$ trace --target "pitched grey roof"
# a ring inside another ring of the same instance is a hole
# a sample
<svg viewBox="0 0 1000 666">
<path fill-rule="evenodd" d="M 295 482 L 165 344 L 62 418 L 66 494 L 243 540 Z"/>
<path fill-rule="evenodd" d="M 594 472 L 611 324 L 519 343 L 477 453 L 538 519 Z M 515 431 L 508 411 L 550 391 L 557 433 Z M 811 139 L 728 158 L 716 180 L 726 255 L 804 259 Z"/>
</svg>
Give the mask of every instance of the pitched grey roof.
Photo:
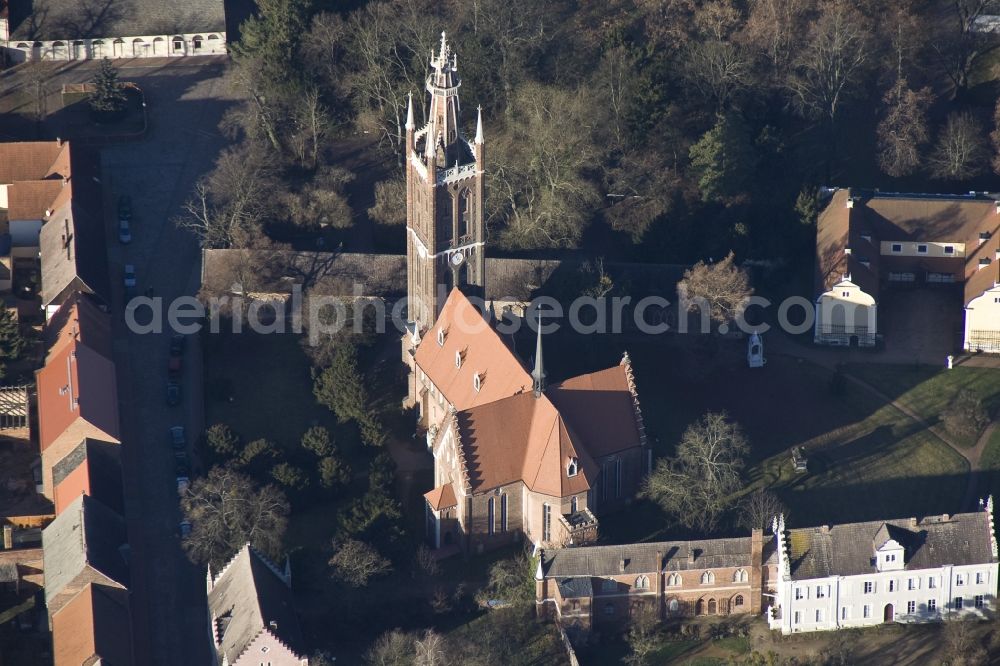
<svg viewBox="0 0 1000 666">
<path fill-rule="evenodd" d="M 267 630 L 297 654 L 302 655 L 304 651 L 298 621 L 293 607 L 291 590 L 270 564 L 248 546 L 244 546 L 215 579 L 208 596 L 209 615 L 216 621 L 215 631 L 220 639 L 219 654 L 227 657 L 229 663 L 235 663 L 237 659 L 260 632 Z"/>
<path fill-rule="evenodd" d="M 110 303 L 108 268 L 100 187 L 93 181 L 97 174 L 98 158 L 92 151 L 73 145 L 70 150 L 72 198 L 53 212 L 48 221 L 43 224 L 39 237 L 43 305 L 58 304 L 69 298 L 73 291 L 79 290 L 94 294 L 106 303 Z"/>
<path fill-rule="evenodd" d="M 562 578 L 557 581 L 561 598 L 587 598 L 593 596 L 593 585 L 590 577 L 573 577 L 571 578 Z"/>
<path fill-rule="evenodd" d="M 117 0 L 113 2 L 102 2 L 98 0 L 33 0 L 33 10 L 13 30 L 11 39 L 49 40 L 128 37 L 173 34 L 219 32 L 225 31 L 224 0 L 173 0 L 166 2 L 159 0 Z"/>
<path fill-rule="evenodd" d="M 745 566 L 751 566 L 751 537 L 691 541 L 659 542 L 606 546 L 577 547 L 546 551 L 543 557 L 543 568 L 546 577 L 552 578 L 586 576 L 604 576 L 706 569 Z M 763 557 L 767 560 L 774 555 L 765 548 Z M 657 563 L 657 552 L 664 559 Z M 695 556 L 692 561 L 688 556 L 693 552 Z"/>
<path fill-rule="evenodd" d="M 888 534 L 904 547 L 904 569 L 909 570 L 936 568 L 943 565 L 964 565 L 996 562 L 991 549 L 988 515 L 984 510 L 980 512 L 913 519 L 890 520 L 788 530 L 789 561 L 792 579 L 798 580 L 838 575 L 858 575 L 877 571 L 873 563 L 875 543 Z"/>
<path fill-rule="evenodd" d="M 50 601 L 88 566 L 96 570 L 124 587 L 129 586 L 129 572 L 123 549 L 126 543 L 126 526 L 123 518 L 94 498 L 83 495 L 73 502 L 44 529 L 42 534 L 46 600 Z"/>
</svg>

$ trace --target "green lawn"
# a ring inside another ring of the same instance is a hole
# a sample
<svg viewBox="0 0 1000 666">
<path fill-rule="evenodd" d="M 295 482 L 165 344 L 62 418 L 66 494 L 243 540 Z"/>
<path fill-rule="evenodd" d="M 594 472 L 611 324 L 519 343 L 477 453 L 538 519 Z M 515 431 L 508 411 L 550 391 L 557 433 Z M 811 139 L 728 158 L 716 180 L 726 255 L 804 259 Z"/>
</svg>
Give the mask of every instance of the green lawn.
<svg viewBox="0 0 1000 666">
<path fill-rule="evenodd" d="M 893 398 L 932 425 L 939 421 L 940 415 L 959 391 L 966 388 L 979 397 L 990 414 L 996 414 L 1000 403 L 1000 371 L 988 368 L 958 367 L 951 370 L 929 366 L 870 364 L 852 364 L 847 367 L 848 372 Z M 977 437 L 958 437 L 947 435 L 957 446 L 972 447 Z"/>
<path fill-rule="evenodd" d="M 223 332 L 204 335 L 206 419 L 208 425 L 221 422 L 229 425 L 246 441 L 264 437 L 287 449 L 297 447 L 303 433 L 313 425 L 326 426 L 332 433 L 340 429 L 333 412 L 316 403 L 313 395 L 309 359 L 300 344 L 301 336 L 286 334 L 261 335 L 250 332 L 236 334 Z M 351 443 L 338 441 L 339 448 Z"/>
<path fill-rule="evenodd" d="M 776 491 L 790 510 L 789 523 L 796 525 L 813 525 L 954 512 L 960 508 L 967 482 L 968 464 L 956 452 L 893 407 L 881 406 L 871 415 L 822 446 L 809 451 L 809 472 L 796 475 L 786 454 L 777 455 L 752 469 L 749 474 L 751 479 Z M 863 399 L 855 393 L 855 401 Z"/>
</svg>

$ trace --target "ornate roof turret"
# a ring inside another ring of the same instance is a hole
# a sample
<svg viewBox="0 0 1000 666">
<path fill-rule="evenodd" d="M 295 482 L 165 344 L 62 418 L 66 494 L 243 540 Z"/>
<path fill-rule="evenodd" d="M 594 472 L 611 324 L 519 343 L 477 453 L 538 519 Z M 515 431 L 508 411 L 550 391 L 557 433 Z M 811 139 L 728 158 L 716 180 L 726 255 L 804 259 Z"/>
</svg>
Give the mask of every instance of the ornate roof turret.
<svg viewBox="0 0 1000 666">
<path fill-rule="evenodd" d="M 534 368 L 531 375 L 533 380 L 533 390 L 536 398 L 541 396 L 544 391 L 545 375 L 543 364 L 542 331 L 541 313 L 539 311 L 537 322 L 537 331 L 536 350 L 534 362 Z"/>
</svg>

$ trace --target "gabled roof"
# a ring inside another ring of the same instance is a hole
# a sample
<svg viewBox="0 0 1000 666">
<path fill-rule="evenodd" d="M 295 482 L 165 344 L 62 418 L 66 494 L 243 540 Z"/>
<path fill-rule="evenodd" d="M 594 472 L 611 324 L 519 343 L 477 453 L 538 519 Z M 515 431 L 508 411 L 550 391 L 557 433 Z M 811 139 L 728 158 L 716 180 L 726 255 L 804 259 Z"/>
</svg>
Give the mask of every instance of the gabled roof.
<svg viewBox="0 0 1000 666">
<path fill-rule="evenodd" d="M 109 508 L 119 513 L 124 513 L 124 508 L 120 454 L 120 445 L 87 438 L 55 464 L 52 469 L 54 493 L 57 514 L 63 510 L 64 505 L 71 503 L 78 494 L 87 494 L 97 499 Z M 72 474 L 80 469 L 82 473 Z"/>
<path fill-rule="evenodd" d="M 122 589 L 96 584 L 89 584 L 52 616 L 52 633 L 54 666 L 81 666 L 99 663 L 111 666 L 126 666 L 133 664 L 128 592 Z"/>
<path fill-rule="evenodd" d="M 433 510 L 439 510 L 452 507 L 457 505 L 457 499 L 451 482 L 441 485 L 424 494 L 425 499 Z"/>
<path fill-rule="evenodd" d="M 102 8 L 100 13 L 93 15 L 81 11 L 78 0 L 34 0 L 32 14 L 12 28 L 11 40 L 56 40 L 127 37 L 173 34 L 221 32 L 225 31 L 225 16 L 223 0 L 174 0 L 168 3 L 157 0 L 123 0 Z"/>
<path fill-rule="evenodd" d="M 630 389 L 627 366 L 623 363 L 603 370 L 574 377 L 547 389 L 546 394 L 566 420 L 581 437 L 581 441 L 592 457 L 598 458 L 639 445 L 641 441 L 634 399 Z"/>
<path fill-rule="evenodd" d="M 859 575 L 877 572 L 873 559 L 873 545 L 882 537 L 889 534 L 904 547 L 905 570 L 936 568 L 945 565 L 985 564 L 998 561 L 992 555 L 989 514 L 985 511 L 949 516 L 935 516 L 922 519 L 906 519 L 843 524 L 826 527 L 797 528 L 788 531 L 789 561 L 792 579 L 799 580 L 839 575 Z"/>
<path fill-rule="evenodd" d="M 11 184 L 17 181 L 42 180 L 55 176 L 60 180 L 62 176 L 69 176 L 68 143 L 56 141 L 40 141 L 38 142 L 16 142 L 0 143 L 0 184 Z"/>
<path fill-rule="evenodd" d="M 43 338 L 46 349 L 47 361 L 60 353 L 66 346 L 75 340 L 93 349 L 109 360 L 113 360 L 112 351 L 112 339 L 110 315 L 102 309 L 91 295 L 83 292 L 74 292 L 49 319 L 43 331 Z"/>
<path fill-rule="evenodd" d="M 109 292 L 107 252 L 105 241 L 103 203 L 99 181 L 98 157 L 91 151 L 64 143 L 66 161 L 71 167 L 63 176 L 68 179 L 53 205 L 53 213 L 43 225 L 39 238 L 42 280 L 41 294 L 43 305 L 47 306 L 68 295 L 67 291 L 71 286 L 95 294 L 106 303 L 110 301 Z"/>
<path fill-rule="evenodd" d="M 879 269 L 908 272 L 916 270 L 956 274 L 956 280 L 964 282 L 964 301 L 966 305 L 1000 280 L 1000 265 L 996 254 L 1000 244 L 1000 216 L 997 212 L 997 202 L 992 196 L 976 193 L 965 195 L 900 194 L 837 189 L 818 218 L 817 229 L 816 295 L 828 290 L 846 276 L 867 293 L 878 298 Z M 955 242 L 965 244 L 966 258 L 894 256 L 880 256 L 880 244 L 885 241 Z M 980 259 L 988 260 L 986 266 L 981 268 Z"/>
<path fill-rule="evenodd" d="M 9 220 L 41 220 L 47 217 L 46 212 L 54 207 L 54 203 L 64 189 L 64 182 L 60 180 L 39 180 L 35 181 L 17 181 L 8 187 L 8 207 L 7 216 Z"/>
<path fill-rule="evenodd" d="M 555 497 L 560 497 L 588 490 L 597 476 L 597 467 L 546 395 L 536 398 L 533 392 L 526 392 L 458 413 L 457 417 L 466 467 L 473 492 L 480 492 L 522 480 L 530 490 Z M 578 459 L 578 471 L 572 478 L 567 474 L 570 458 Z"/>
<path fill-rule="evenodd" d="M 214 580 L 208 595 L 209 612 L 216 625 L 213 629 L 219 638 L 218 652 L 229 660 L 232 665 L 262 631 L 268 631 L 295 653 L 301 656 L 305 651 L 292 600 L 291 589 L 269 562 L 247 545 L 239 551 Z"/>
<path fill-rule="evenodd" d="M 671 541 L 602 546 L 587 546 L 544 551 L 542 564 L 545 578 L 589 576 L 599 577 L 630 574 L 634 575 L 651 573 L 736 567 L 750 567 L 752 560 L 752 537 L 746 537 L 686 541 Z M 774 561 L 775 553 L 770 539 L 763 544 L 763 561 L 768 564 Z"/>
<path fill-rule="evenodd" d="M 418 366 L 451 404 L 460 411 L 483 405 L 532 388 L 531 377 L 499 335 L 460 290 L 453 288 L 433 327 L 426 332 L 417 349 L 415 359 Z M 478 374 L 481 379 L 479 391 L 475 387 L 473 377 Z M 438 344 L 438 332 L 444 330 L 444 345 Z M 461 355 L 461 366 L 456 368 L 456 355 Z"/>
<path fill-rule="evenodd" d="M 91 568 L 124 587 L 129 585 L 129 571 L 123 548 L 127 542 L 125 521 L 122 517 L 95 499 L 88 496 L 81 496 L 59 515 L 42 531 L 46 598 L 49 604 L 61 591 L 87 568 Z"/>
<path fill-rule="evenodd" d="M 37 381 L 40 439 L 41 450 L 45 451 L 72 423 L 81 418 L 116 442 L 119 437 L 118 405 L 115 368 L 113 363 L 89 347 L 76 341 L 71 341 L 57 354 L 51 357 L 43 368 L 37 372 Z"/>
</svg>

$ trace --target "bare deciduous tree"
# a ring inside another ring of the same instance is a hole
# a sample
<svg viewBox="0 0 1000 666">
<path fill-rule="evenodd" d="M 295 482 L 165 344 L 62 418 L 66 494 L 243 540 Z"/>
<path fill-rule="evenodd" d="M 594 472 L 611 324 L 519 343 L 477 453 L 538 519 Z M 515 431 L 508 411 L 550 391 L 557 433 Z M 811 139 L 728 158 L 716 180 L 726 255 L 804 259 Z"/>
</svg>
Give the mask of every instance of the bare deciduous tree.
<svg viewBox="0 0 1000 666">
<path fill-rule="evenodd" d="M 191 560 L 198 564 L 211 563 L 213 567 L 222 566 L 239 548 L 248 543 L 271 558 L 278 559 L 282 553 L 282 545 L 289 509 L 286 497 L 273 486 L 258 487 L 250 478 L 228 467 L 213 467 L 206 477 L 195 480 L 181 500 L 182 511 L 192 525 L 191 533 L 184 539 L 184 548 Z"/>
<path fill-rule="evenodd" d="M 448 662 L 445 642 L 443 637 L 432 629 L 428 629 L 423 634 L 414 644 L 414 666 L 443 666 Z"/>
<path fill-rule="evenodd" d="M 657 610 L 656 603 L 645 603 L 640 602 L 632 610 L 629 622 L 629 628 L 626 639 L 630 651 L 624 662 L 630 666 L 646 666 L 651 663 L 650 658 L 653 652 L 661 646 L 661 627 Z"/>
<path fill-rule="evenodd" d="M 583 171 L 593 166 L 599 154 L 589 129 L 596 123 L 591 95 L 584 85 L 574 91 L 532 83 L 520 87 L 514 109 L 514 119 L 510 131 L 498 138 L 493 148 L 492 175 L 487 203 L 491 223 L 505 223 L 500 240 L 509 247 L 544 247 L 575 246 L 581 237 L 587 212 L 598 200 L 596 187 Z"/>
<path fill-rule="evenodd" d="M 383 633 L 375 642 L 365 655 L 365 663 L 371 666 L 412 666 L 413 660 L 415 638 L 413 634 L 405 632 L 397 628 Z"/>
<path fill-rule="evenodd" d="M 191 230 L 206 248 L 248 248 L 258 243 L 262 237 L 261 226 L 271 212 L 272 199 L 268 185 L 274 173 L 271 161 L 252 145 L 228 150 L 221 154 L 212 173 L 197 183 L 193 195 L 183 205 L 184 213 L 175 221 L 179 227 Z"/>
<path fill-rule="evenodd" d="M 753 49 L 764 55 L 771 65 L 773 78 L 778 81 L 788 69 L 796 52 L 799 48 L 806 31 L 805 26 L 806 17 L 815 4 L 813 0 L 753 0 L 750 4 L 750 8 L 745 30 L 742 36 Z"/>
<path fill-rule="evenodd" d="M 392 571 L 392 566 L 390 561 L 379 553 L 374 546 L 356 539 L 346 539 L 334 542 L 334 554 L 327 563 L 332 567 L 334 577 L 354 587 L 365 587 L 372 578 L 384 575 Z"/>
<path fill-rule="evenodd" d="M 954 85 L 956 96 L 967 90 L 969 83 L 969 76 L 977 59 L 998 46 L 997 42 L 988 35 L 977 32 L 974 27 L 975 23 L 987 10 L 991 0 L 950 0 L 946 5 L 948 11 L 929 22 L 929 42 L 938 64 Z"/>
<path fill-rule="evenodd" d="M 984 132 L 980 123 L 970 114 L 966 112 L 949 114 L 944 126 L 940 132 L 935 146 L 928 159 L 932 176 L 939 179 L 964 180 L 981 174 L 989 160 L 989 153 L 984 142 Z"/>
<path fill-rule="evenodd" d="M 406 222 L 406 198 L 407 194 L 405 179 L 398 175 L 375 184 L 375 205 L 368 209 L 368 214 L 370 218 L 380 224 L 390 226 L 403 226 Z"/>
<path fill-rule="evenodd" d="M 728 323 L 740 316 L 753 293 L 747 272 L 735 265 L 734 253 L 730 252 L 723 260 L 709 265 L 701 261 L 685 272 L 684 277 L 678 284 L 677 290 L 682 304 L 686 304 L 688 311 L 702 310 L 707 306 L 711 319 L 720 324 Z"/>
<path fill-rule="evenodd" d="M 886 114 L 878 126 L 877 133 L 879 166 L 889 176 L 900 177 L 914 173 L 921 165 L 921 150 L 929 141 L 928 110 L 932 101 L 932 94 L 928 87 L 915 91 L 908 88 L 905 80 L 900 79 L 894 87 L 887 92 L 883 100 L 886 106 Z"/>
<path fill-rule="evenodd" d="M 772 492 L 764 488 L 760 488 L 745 496 L 740 503 L 740 522 L 746 529 L 764 529 L 771 525 L 772 517 L 782 514 L 788 516 L 788 511 L 779 498 Z"/>
<path fill-rule="evenodd" d="M 827 118 L 830 123 L 834 123 L 845 97 L 858 85 L 870 54 L 870 34 L 867 29 L 868 22 L 852 5 L 844 0 L 825 3 L 819 18 L 813 23 L 804 47 L 795 64 L 789 83 L 796 104 L 804 113 Z"/>
<path fill-rule="evenodd" d="M 730 420 L 725 412 L 709 412 L 685 431 L 678 446 L 676 458 L 659 460 L 653 472 L 644 480 L 643 495 L 657 503 L 680 524 L 706 532 L 715 528 L 721 515 L 732 503 L 734 494 L 742 485 L 740 474 L 745 464 L 745 457 L 749 451 L 749 445 L 739 426 Z"/>
</svg>

